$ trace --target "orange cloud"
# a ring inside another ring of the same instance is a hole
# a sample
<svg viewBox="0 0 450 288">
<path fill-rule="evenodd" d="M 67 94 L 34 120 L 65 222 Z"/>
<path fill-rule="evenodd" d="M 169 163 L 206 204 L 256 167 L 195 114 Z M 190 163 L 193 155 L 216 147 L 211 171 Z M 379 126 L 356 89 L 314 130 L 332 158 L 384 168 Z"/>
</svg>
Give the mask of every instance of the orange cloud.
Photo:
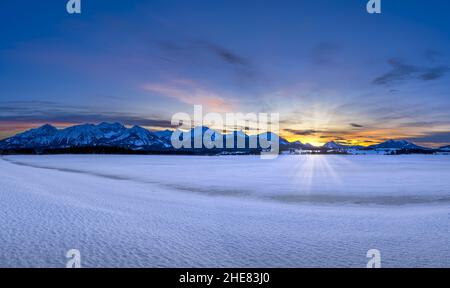
<svg viewBox="0 0 450 288">
<path fill-rule="evenodd" d="M 417 128 L 411 127 L 406 128 L 402 127 L 380 128 L 372 127 L 364 128 L 367 130 L 359 130 L 345 129 L 345 126 L 334 130 L 327 127 L 320 129 L 301 130 L 308 132 L 301 135 L 292 132 L 295 129 L 284 128 L 282 131 L 281 136 L 290 141 L 300 141 L 304 143 L 309 143 L 315 145 L 320 146 L 330 141 L 336 141 L 343 144 L 352 145 L 370 146 L 371 145 L 383 142 L 389 139 L 399 140 L 402 139 L 410 139 L 415 137 L 419 137 L 423 135 Z M 426 143 L 431 147 L 439 146 L 439 144 Z"/>
<path fill-rule="evenodd" d="M 200 104 L 215 112 L 228 112 L 233 110 L 234 105 L 217 94 L 205 88 L 190 80 L 174 80 L 163 84 L 157 83 L 146 83 L 141 87 L 146 91 L 156 93 L 165 97 L 172 98 L 184 103 L 192 105 Z"/>
</svg>

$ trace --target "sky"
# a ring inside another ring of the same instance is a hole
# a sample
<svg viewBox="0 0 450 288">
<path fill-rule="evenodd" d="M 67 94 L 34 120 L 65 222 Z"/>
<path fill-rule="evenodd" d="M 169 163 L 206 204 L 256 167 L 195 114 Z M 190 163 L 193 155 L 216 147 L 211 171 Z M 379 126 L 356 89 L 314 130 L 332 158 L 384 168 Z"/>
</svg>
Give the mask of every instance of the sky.
<svg viewBox="0 0 450 288">
<path fill-rule="evenodd" d="M 119 122 L 127 125 L 140 125 L 153 130 L 174 129 L 170 122 L 172 115 L 179 112 L 192 113 L 194 104 L 204 105 L 204 112 L 280 113 L 280 135 L 290 140 L 319 145 L 332 140 L 348 144 L 370 145 L 389 139 L 406 139 L 422 145 L 436 147 L 450 144 L 450 16 L 450 2 L 438 0 L 382 0 L 382 14 L 367 14 L 365 0 L 334 1 L 330 0 L 213 0 L 147 1 L 139 0 L 81 0 L 82 14 L 67 14 L 66 0 L 0 1 L 0 140 L 30 128 L 49 123 L 61 128 L 82 123 Z"/>
</svg>

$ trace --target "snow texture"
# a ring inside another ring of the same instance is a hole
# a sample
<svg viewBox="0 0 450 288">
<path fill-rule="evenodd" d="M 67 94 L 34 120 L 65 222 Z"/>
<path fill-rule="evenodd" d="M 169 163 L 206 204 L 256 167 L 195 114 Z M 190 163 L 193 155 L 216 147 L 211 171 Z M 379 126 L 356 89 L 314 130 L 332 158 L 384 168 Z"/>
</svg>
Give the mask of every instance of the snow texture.
<svg viewBox="0 0 450 288">
<path fill-rule="evenodd" d="M 262 160 L 257 156 L 234 156 L 212 157 L 176 156 L 63 155 L 59 156 L 9 156 L 0 158 L 0 267 L 66 267 L 65 253 L 72 248 L 80 250 L 82 267 L 365 267 L 367 262 L 366 253 L 369 249 L 380 249 L 382 267 L 450 267 L 449 205 L 450 201 L 450 156 L 429 156 L 423 155 L 401 156 L 282 156 L 275 160 Z"/>
</svg>

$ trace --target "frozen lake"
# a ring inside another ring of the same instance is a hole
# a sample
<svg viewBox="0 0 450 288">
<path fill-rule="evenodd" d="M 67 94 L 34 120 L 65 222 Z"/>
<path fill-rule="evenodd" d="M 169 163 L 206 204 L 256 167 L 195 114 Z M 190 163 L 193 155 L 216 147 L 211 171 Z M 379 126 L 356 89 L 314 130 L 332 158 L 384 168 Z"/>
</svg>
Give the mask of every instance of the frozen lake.
<svg viewBox="0 0 450 288">
<path fill-rule="evenodd" d="M 383 267 L 450 267 L 450 156 L 411 155 L 407 156 L 282 156 L 274 160 L 262 160 L 257 156 L 196 157 L 192 156 L 57 155 L 51 156 L 7 156 L 0 158 L 0 267 L 65 267 L 65 254 L 70 249 L 80 249 L 82 267 L 365 267 L 367 262 L 366 253 L 369 249 L 379 249 Z"/>
</svg>

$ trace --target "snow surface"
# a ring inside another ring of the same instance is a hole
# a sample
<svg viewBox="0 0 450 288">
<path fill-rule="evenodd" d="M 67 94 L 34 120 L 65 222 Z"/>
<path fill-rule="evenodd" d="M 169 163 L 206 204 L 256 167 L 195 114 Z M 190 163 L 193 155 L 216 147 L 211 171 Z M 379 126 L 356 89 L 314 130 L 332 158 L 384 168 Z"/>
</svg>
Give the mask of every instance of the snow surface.
<svg viewBox="0 0 450 288">
<path fill-rule="evenodd" d="M 262 160 L 257 156 L 230 156 L 216 157 L 172 156 L 63 155 L 59 156 L 7 156 L 0 159 L 0 267 L 65 267 L 65 254 L 70 249 L 80 249 L 82 267 L 365 267 L 367 262 L 366 253 L 371 248 L 381 250 L 382 267 L 450 267 L 450 208 L 450 156 L 413 155 L 409 156 L 327 156 L 312 155 L 282 156 L 275 160 Z"/>
</svg>

